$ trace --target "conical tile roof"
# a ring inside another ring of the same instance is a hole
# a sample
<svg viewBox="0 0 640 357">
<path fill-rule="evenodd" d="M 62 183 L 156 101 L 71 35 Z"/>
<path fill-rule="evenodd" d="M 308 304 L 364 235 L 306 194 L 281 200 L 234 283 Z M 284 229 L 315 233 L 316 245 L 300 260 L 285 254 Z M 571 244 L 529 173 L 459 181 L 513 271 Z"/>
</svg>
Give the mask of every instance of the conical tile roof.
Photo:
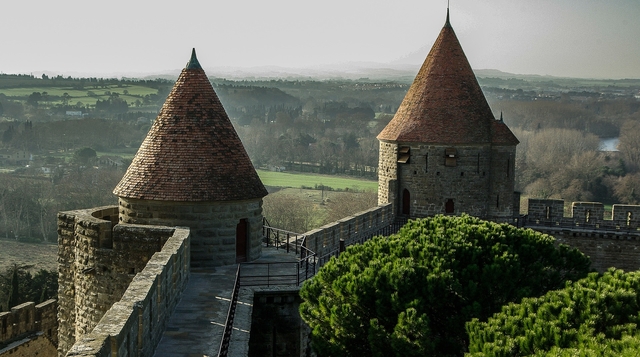
<svg viewBox="0 0 640 357">
<path fill-rule="evenodd" d="M 190 61 L 180 75 L 154 123 L 124 176 L 114 190 L 114 194 L 121 197 L 150 200 L 185 201 L 230 201 L 261 198 L 268 195 L 223 107 L 205 73 L 198 62 L 194 50 Z"/>
<path fill-rule="evenodd" d="M 442 144 L 467 144 L 490 143 L 508 145 L 516 145 L 518 141 L 505 124 L 495 119 L 454 31 L 449 22 L 449 15 L 447 12 L 447 20 L 432 48 L 394 117 L 377 137 L 379 140 Z"/>
</svg>

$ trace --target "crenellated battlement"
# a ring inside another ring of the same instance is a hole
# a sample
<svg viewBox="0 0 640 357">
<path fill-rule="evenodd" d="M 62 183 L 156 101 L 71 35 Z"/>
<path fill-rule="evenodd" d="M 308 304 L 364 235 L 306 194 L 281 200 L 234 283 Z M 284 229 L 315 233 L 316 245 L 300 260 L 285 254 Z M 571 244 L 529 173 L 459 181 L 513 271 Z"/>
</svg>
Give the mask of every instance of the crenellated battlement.
<svg viewBox="0 0 640 357">
<path fill-rule="evenodd" d="M 597 202 L 571 202 L 571 216 L 565 216 L 565 201 L 557 199 L 536 199 L 530 198 L 528 205 L 528 215 L 525 221 L 529 224 L 552 226 L 588 227 L 594 229 L 609 229 L 633 231 L 640 229 L 640 205 L 613 204 L 612 208 L 612 219 L 605 219 L 604 214 L 605 213 L 604 204 Z"/>
<path fill-rule="evenodd" d="M 190 236 L 189 228 L 182 228 L 125 224 L 114 224 L 118 218 L 118 206 L 110 206 L 84 210 L 62 212 L 58 214 L 59 308 L 58 312 L 59 322 L 59 355 L 63 355 L 68 351 L 78 338 L 91 332 L 111 307 L 121 299 L 137 275 L 143 271 L 152 257 L 158 252 L 175 236 Z M 185 260 L 190 261 L 190 254 Z"/>
<path fill-rule="evenodd" d="M 58 340 L 57 329 L 58 324 L 56 315 L 57 309 L 57 305 L 56 300 L 51 299 L 37 305 L 33 302 L 27 302 L 13 307 L 10 311 L 4 312 L 0 312 L 0 351 L 4 345 L 18 340 L 31 337 L 41 332 L 51 342 L 51 348 L 56 345 Z"/>
<path fill-rule="evenodd" d="M 134 355 L 143 356 L 151 356 L 161 337 L 172 311 L 178 302 L 187 282 L 190 270 L 190 237 L 188 229 L 179 228 L 167 241 L 160 252 L 155 253 L 142 271 L 135 276 L 122 296 L 104 315 L 91 332 L 81 337 L 68 352 L 67 356 L 130 356 Z"/>
<path fill-rule="evenodd" d="M 625 270 L 635 270 L 640 269 L 640 206 L 632 205 L 614 204 L 612 208 L 612 219 L 604 219 L 604 204 L 596 202 L 572 202 L 571 207 L 571 216 L 565 216 L 565 201 L 555 199 L 529 199 L 529 213 L 521 223 L 525 226 L 546 233 L 555 237 L 558 243 L 566 244 L 579 250 L 591 258 L 593 269 L 603 272 L 612 267 Z"/>
</svg>

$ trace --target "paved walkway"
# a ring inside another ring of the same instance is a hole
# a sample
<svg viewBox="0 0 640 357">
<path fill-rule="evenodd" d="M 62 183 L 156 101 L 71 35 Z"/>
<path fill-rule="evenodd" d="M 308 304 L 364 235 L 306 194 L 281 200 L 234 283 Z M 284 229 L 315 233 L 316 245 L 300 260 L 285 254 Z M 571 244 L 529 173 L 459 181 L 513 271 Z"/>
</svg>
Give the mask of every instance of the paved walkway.
<svg viewBox="0 0 640 357">
<path fill-rule="evenodd" d="M 237 264 L 213 268 L 192 270 L 189 281 L 181 299 L 171 317 L 161 340 L 153 357 L 216 357 L 219 351 L 234 284 Z M 251 311 L 253 300 L 252 289 L 243 288 L 237 307 L 232 340 L 247 342 L 246 348 L 248 352 L 248 338 L 251 322 Z M 261 258 L 256 262 L 296 261 L 295 254 L 271 248 L 264 248 Z M 234 343 L 236 353 L 229 354 L 242 356 L 242 344 Z M 275 265 L 270 269 L 278 269 Z"/>
</svg>

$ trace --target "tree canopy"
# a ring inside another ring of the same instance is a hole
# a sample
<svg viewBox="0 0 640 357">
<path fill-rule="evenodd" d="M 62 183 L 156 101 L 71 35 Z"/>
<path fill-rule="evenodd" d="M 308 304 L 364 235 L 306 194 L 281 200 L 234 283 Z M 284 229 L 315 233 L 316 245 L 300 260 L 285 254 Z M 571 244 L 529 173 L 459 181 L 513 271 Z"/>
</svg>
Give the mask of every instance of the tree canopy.
<svg viewBox="0 0 640 357">
<path fill-rule="evenodd" d="M 467 324 L 470 341 L 469 349 L 473 357 L 491 356 L 577 356 L 579 351 L 579 356 L 637 356 L 637 352 L 640 348 L 640 333 L 637 328 L 640 323 L 640 272 L 625 273 L 620 270 L 611 269 L 602 275 L 591 273 L 588 277 L 575 282 L 568 282 L 564 289 L 551 291 L 539 298 L 524 298 L 520 304 L 513 303 L 503 307 L 501 312 L 497 313 L 485 323 L 475 319 Z"/>
<path fill-rule="evenodd" d="M 486 319 L 500 310 L 503 305 L 530 296 L 539 296 L 550 290 L 562 288 L 567 280 L 577 280 L 588 275 L 590 260 L 578 251 L 563 245 L 556 246 L 552 237 L 527 229 L 520 229 L 507 224 L 498 224 L 463 215 L 459 217 L 441 216 L 411 221 L 396 234 L 388 237 L 377 237 L 363 244 L 351 246 L 337 258 L 327 263 L 314 278 L 303 285 L 300 293 L 303 300 L 300 307 L 301 317 L 312 328 L 312 343 L 319 356 L 395 356 L 462 355 L 468 343 L 464 324 L 473 318 Z"/>
</svg>

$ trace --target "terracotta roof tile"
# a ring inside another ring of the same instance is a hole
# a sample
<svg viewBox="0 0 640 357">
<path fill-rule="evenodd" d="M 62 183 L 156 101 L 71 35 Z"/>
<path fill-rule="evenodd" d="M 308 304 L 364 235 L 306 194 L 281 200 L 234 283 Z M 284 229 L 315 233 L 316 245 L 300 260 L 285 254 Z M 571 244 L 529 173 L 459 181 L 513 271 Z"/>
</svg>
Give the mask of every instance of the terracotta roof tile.
<svg viewBox="0 0 640 357">
<path fill-rule="evenodd" d="M 266 196 L 267 192 L 259 178 L 240 140 L 204 71 L 199 65 L 193 52 L 191 60 L 180 75 L 154 123 L 124 176 L 114 190 L 114 194 L 123 197 L 139 199 L 179 201 L 230 201 L 260 198 Z"/>
<path fill-rule="evenodd" d="M 447 13 L 447 21 L 394 117 L 378 136 L 379 140 L 444 144 L 499 143 L 517 145 L 517 139 L 504 124 L 495 126 L 496 121 L 454 31 L 449 22 L 449 18 Z"/>
</svg>

